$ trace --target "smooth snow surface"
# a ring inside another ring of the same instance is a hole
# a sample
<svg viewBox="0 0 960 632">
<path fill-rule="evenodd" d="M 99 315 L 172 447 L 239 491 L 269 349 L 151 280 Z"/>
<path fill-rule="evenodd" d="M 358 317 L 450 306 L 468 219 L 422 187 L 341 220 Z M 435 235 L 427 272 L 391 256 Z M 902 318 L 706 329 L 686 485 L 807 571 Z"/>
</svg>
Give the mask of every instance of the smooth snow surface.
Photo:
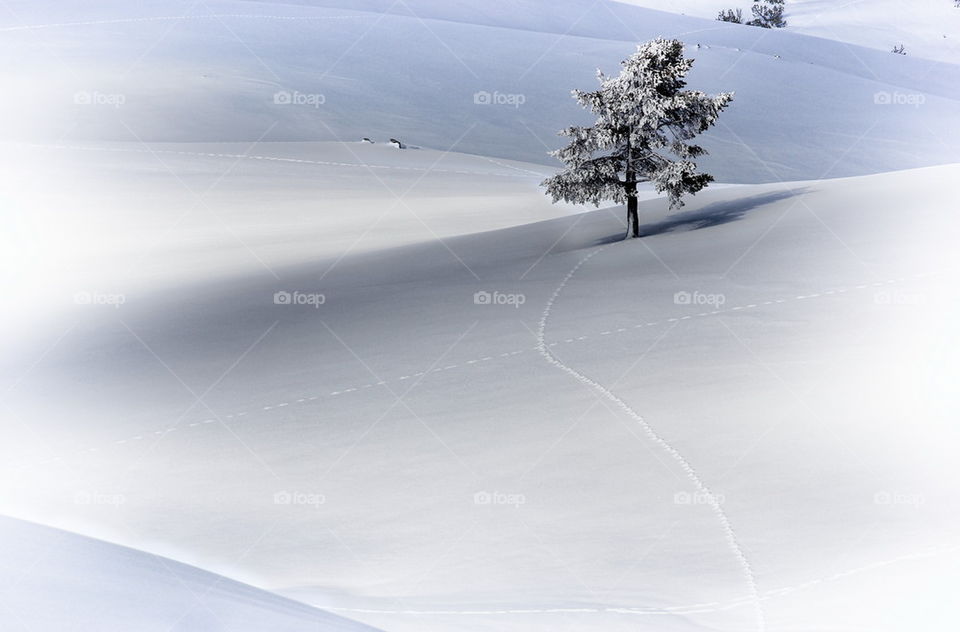
<svg viewBox="0 0 960 632">
<path fill-rule="evenodd" d="M 537 185 L 552 170 L 542 166 L 427 149 L 395 150 L 385 143 L 263 143 L 179 144 L 91 143 L 0 147 L 5 169 L 0 175 L 0 186 L 18 193 L 6 202 L 11 216 L 3 251 L 11 265 L 6 287 L 15 297 L 9 316 L 25 311 L 32 320 L 38 303 L 56 302 L 82 288 L 124 286 L 127 293 L 192 281 L 251 274 L 277 278 L 277 268 L 321 258 L 334 261 L 346 255 L 564 216 L 583 210 L 569 205 L 551 205 Z M 648 185 L 642 195 L 654 196 Z"/>
<path fill-rule="evenodd" d="M 314 0 L 300 2 L 7 0 L 0 15 L 1 80 L 0 143 L 4 317 L 0 334 L 0 521 L 0 629 L 40 631 L 368 629 L 402 632 L 835 631 L 908 632 L 960 629 L 953 602 L 960 577 L 957 358 L 960 291 L 956 184 L 960 174 L 960 68 L 934 56 L 894 55 L 864 40 L 718 24 L 704 2 L 689 2 L 685 15 L 608 1 Z M 643 240 L 622 241 L 624 209 L 551 205 L 537 184 L 556 167 L 544 154 L 561 143 L 554 132 L 582 117 L 568 92 L 593 86 L 596 65 L 612 72 L 638 41 L 658 35 L 681 36 L 697 60 L 690 87 L 737 91 L 737 101 L 705 142 L 713 154 L 703 165 L 720 180 L 673 213 L 647 189 L 640 207 Z M 843 33 L 855 4 L 822 13 Z M 889 8 L 883 23 L 910 25 Z M 818 3 L 787 2 L 796 15 Z"/>
<path fill-rule="evenodd" d="M 684 39 L 697 63 L 690 80 L 706 92 L 736 91 L 737 99 L 705 142 L 712 155 L 703 163 L 720 181 L 749 183 L 858 175 L 960 161 L 960 67 L 793 33 L 732 25 L 612 2 L 572 0 L 389 1 L 317 0 L 302 3 L 168 0 L 163 2 L 10 0 L 0 22 L 0 54 L 16 61 L 0 73 L 9 97 L 0 104 L 0 138 L 61 143 L 67 141 L 178 142 L 396 139 L 426 147 L 553 165 L 545 151 L 561 146 L 556 131 L 586 116 L 569 95 L 572 88 L 593 89 L 597 67 L 612 74 L 637 43 L 660 35 Z"/>
<path fill-rule="evenodd" d="M 37 363 L 6 398 L 12 424 L 4 464 L 4 511 L 168 555 L 392 630 L 491 629 L 755 629 L 756 604 L 715 512 L 669 451 L 619 408 L 538 355 L 536 329 L 550 298 L 580 259 L 622 232 L 620 208 L 514 228 L 368 253 L 277 268 L 279 280 L 264 274 L 127 295 L 123 305 L 76 305 L 43 331 L 44 339 L 10 360 Z M 662 200 L 644 204 L 646 239 L 609 244 L 571 276 L 553 302 L 545 339 L 555 357 L 628 403 L 718 497 L 754 574 L 769 627 L 909 629 L 918 616 L 938 625 L 951 622 L 944 593 L 955 574 L 954 354 L 956 299 L 955 223 L 951 189 L 956 166 L 859 178 L 714 190 L 698 196 L 683 214 L 664 216 Z M 323 306 L 275 304 L 277 291 L 324 294 Z M 475 303 L 480 291 L 522 296 L 519 306 Z"/>
<path fill-rule="evenodd" d="M 830 0 L 786 0 L 785 8 L 786 28 L 792 32 L 853 44 L 855 48 L 864 47 L 889 52 L 897 45 L 903 45 L 909 55 L 952 64 L 960 63 L 960 9 L 953 0 L 855 0 L 842 1 Z M 627 4 L 714 20 L 721 10 L 740 7 L 747 21 L 750 17 L 751 0 L 616 0 Z"/>
<path fill-rule="evenodd" d="M 38 630 L 74 630 L 82 632 L 152 632 L 209 632 L 213 631 L 250 632 L 375 632 L 372 628 L 168 559 L 10 518 L 0 517 L 0 576 L 3 611 L 1 618 L 4 632 L 28 632 Z"/>
</svg>

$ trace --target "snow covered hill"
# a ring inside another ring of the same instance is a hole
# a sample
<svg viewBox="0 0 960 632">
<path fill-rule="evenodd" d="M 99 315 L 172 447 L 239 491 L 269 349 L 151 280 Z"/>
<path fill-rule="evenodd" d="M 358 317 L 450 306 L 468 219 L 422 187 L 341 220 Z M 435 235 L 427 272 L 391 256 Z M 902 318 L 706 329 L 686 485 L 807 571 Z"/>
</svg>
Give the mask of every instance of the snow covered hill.
<svg viewBox="0 0 960 632">
<path fill-rule="evenodd" d="M 334 260 L 344 255 L 500 228 L 562 216 L 581 210 L 567 205 L 551 205 L 537 185 L 552 170 L 539 165 L 419 148 L 396 150 L 382 139 L 375 143 L 254 143 L 204 144 L 73 143 L 56 145 L 9 144 L 0 148 L 0 187 L 17 194 L 7 199 L 8 229 L 0 240 L 11 273 L 3 280 L 13 308 L 6 314 L 10 321 L 34 322 L 38 315 L 71 303 L 76 292 L 112 291 L 131 295 L 180 283 L 263 275 L 274 279 L 277 269 L 320 258 Z"/>
<path fill-rule="evenodd" d="M 6 302 L 0 336 L 0 516 L 0 588 L 0 630 L 221 630 L 381 629 L 393 632 L 940 630 L 960 628 L 953 601 L 960 559 L 956 535 L 958 267 L 955 177 L 960 177 L 960 67 L 936 50 L 893 56 L 877 41 L 914 32 L 893 6 L 865 21 L 855 3 L 788 2 L 798 27 L 775 31 L 718 23 L 708 0 L 685 3 L 682 16 L 654 0 L 641 7 L 603 0 L 207 0 L 6 0 L 0 25 L 0 81 L 0 192 L 4 213 L 0 274 Z M 737 91 L 736 101 L 706 142 L 713 155 L 703 165 L 720 180 L 673 214 L 647 190 L 640 208 L 643 240 L 622 242 L 624 209 L 552 206 L 537 184 L 550 173 L 556 130 L 584 116 L 567 93 L 593 86 L 596 66 L 612 72 L 637 42 L 660 34 L 682 37 L 697 60 L 692 87 Z"/>
<path fill-rule="evenodd" d="M 904 45 L 907 54 L 950 64 L 960 63 L 960 9 L 953 0 L 913 0 L 908 3 L 897 0 L 879 0 L 844 2 L 829 0 L 786 0 L 785 11 L 789 31 L 888 52 L 898 45 Z M 679 3 L 669 0 L 616 0 L 624 3 L 664 11 L 712 19 L 722 10 L 740 8 L 745 16 L 750 17 L 751 1 L 723 0 L 689 0 Z"/>
<path fill-rule="evenodd" d="M 620 209 L 344 257 L 331 271 L 327 260 L 278 268 L 278 277 L 251 276 L 228 283 L 201 281 L 129 297 L 123 305 L 80 304 L 15 364 L 35 363 L 6 399 L 12 426 L 3 461 L 3 511 L 161 553 L 392 630 L 755 629 L 758 602 L 771 629 L 946 629 L 955 623 L 943 593 L 956 570 L 955 514 L 955 355 L 950 350 L 958 304 L 955 212 L 950 184 L 959 171 L 950 166 L 860 178 L 709 190 L 678 215 L 666 215 L 662 200 L 643 204 L 645 240 L 605 244 L 622 233 Z M 598 382 L 628 405 L 717 493 L 756 578 L 754 595 L 712 509 L 676 459 L 631 416 L 593 388 L 547 362 L 537 350 L 538 329 L 553 295 L 543 341 L 563 365 Z M 277 292 L 324 301 L 276 301 Z"/>
<path fill-rule="evenodd" d="M 691 80 L 707 91 L 736 90 L 738 100 L 708 141 L 713 156 L 705 162 L 721 181 L 750 183 L 863 174 L 959 161 L 960 67 L 798 34 L 791 29 L 773 32 L 610 2 L 499 0 L 483 2 L 313 0 L 299 3 L 222 0 L 196 4 L 184 0 L 136 3 L 108 0 L 95 3 L 13 0 L 1 25 L 3 54 L 19 61 L 2 72 L 9 96 L 0 106 L 0 138 L 32 141 L 154 141 L 357 140 L 361 137 L 394 138 L 429 147 L 547 164 L 546 151 L 560 145 L 555 132 L 583 115 L 569 96 L 570 89 L 593 87 L 596 67 L 612 73 L 636 43 L 657 36 L 676 36 L 687 42 L 698 62 Z"/>
<path fill-rule="evenodd" d="M 75 630 L 79 632 L 162 632 L 251 632 L 267 630 L 282 632 L 375 632 L 373 628 L 244 585 L 232 580 L 156 556 L 10 518 L 0 517 L 0 619 L 6 632 L 28 632 L 40 630 Z"/>
</svg>

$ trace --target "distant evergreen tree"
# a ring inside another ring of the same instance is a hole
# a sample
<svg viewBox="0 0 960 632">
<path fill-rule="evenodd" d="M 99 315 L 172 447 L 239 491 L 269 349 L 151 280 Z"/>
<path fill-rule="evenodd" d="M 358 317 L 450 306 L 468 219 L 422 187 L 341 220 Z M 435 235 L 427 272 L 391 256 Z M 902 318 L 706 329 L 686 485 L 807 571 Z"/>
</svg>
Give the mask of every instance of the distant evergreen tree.
<svg viewBox="0 0 960 632">
<path fill-rule="evenodd" d="M 754 4 L 750 9 L 755 18 L 746 24 L 753 26 L 758 26 L 764 28 L 782 28 L 787 26 L 787 23 L 783 16 L 784 10 L 784 0 L 754 0 Z"/>
<path fill-rule="evenodd" d="M 695 61 L 683 57 L 683 43 L 678 40 L 659 38 L 637 47 L 637 52 L 623 62 L 619 76 L 608 77 L 598 70 L 600 88 L 594 92 L 572 91 L 576 100 L 596 115 L 595 125 L 588 127 L 573 126 L 559 132 L 572 140 L 567 146 L 550 154 L 565 163 L 566 169 L 541 183 L 553 200 L 599 205 L 603 199 L 627 204 L 628 236 L 639 237 L 637 210 L 637 184 L 651 181 L 658 193 L 667 192 L 671 209 L 682 206 L 681 196 L 698 192 L 714 179 L 709 174 L 697 172 L 693 159 L 706 154 L 706 149 L 688 142 L 712 126 L 733 98 L 732 93 L 709 95 L 699 91 L 685 90 L 686 76 Z"/>
<path fill-rule="evenodd" d="M 743 23 L 743 15 L 741 9 L 727 9 L 725 10 L 721 10 L 718 15 L 717 20 L 727 22 L 741 24 Z"/>
</svg>

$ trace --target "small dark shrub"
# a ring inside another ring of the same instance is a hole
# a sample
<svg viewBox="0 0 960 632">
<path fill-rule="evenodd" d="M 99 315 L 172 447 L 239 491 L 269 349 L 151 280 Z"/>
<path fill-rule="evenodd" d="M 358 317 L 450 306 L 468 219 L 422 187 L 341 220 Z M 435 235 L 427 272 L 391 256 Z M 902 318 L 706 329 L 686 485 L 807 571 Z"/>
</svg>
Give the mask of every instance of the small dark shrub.
<svg viewBox="0 0 960 632">
<path fill-rule="evenodd" d="M 717 20 L 727 22 L 741 24 L 743 23 L 743 15 L 741 9 L 728 9 L 726 10 L 721 10 L 718 15 Z M 956 1 L 960 2 L 960 0 Z"/>
</svg>

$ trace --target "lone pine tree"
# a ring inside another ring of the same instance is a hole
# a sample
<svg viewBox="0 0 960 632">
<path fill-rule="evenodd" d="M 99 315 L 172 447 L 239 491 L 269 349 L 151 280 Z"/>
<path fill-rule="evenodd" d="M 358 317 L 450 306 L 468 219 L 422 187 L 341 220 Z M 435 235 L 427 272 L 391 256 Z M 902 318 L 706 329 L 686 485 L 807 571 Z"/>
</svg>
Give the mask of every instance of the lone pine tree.
<svg viewBox="0 0 960 632">
<path fill-rule="evenodd" d="M 686 76 L 695 61 L 683 57 L 683 43 L 677 40 L 659 38 L 638 46 L 637 52 L 623 62 L 619 76 L 608 77 L 598 70 L 600 88 L 594 92 L 572 91 L 576 100 L 596 115 L 596 123 L 590 127 L 572 126 L 559 133 L 572 139 L 567 146 L 550 154 L 565 163 L 565 169 L 542 183 L 553 200 L 599 205 L 603 199 L 627 204 L 628 236 L 640 237 L 637 210 L 637 184 L 652 181 L 657 192 L 668 194 L 671 209 L 682 206 L 681 196 L 698 192 L 714 179 L 709 174 L 697 172 L 693 159 L 706 154 L 706 150 L 690 141 L 713 125 L 721 112 L 733 98 L 732 92 L 711 96 L 699 91 L 685 90 Z"/>
</svg>

